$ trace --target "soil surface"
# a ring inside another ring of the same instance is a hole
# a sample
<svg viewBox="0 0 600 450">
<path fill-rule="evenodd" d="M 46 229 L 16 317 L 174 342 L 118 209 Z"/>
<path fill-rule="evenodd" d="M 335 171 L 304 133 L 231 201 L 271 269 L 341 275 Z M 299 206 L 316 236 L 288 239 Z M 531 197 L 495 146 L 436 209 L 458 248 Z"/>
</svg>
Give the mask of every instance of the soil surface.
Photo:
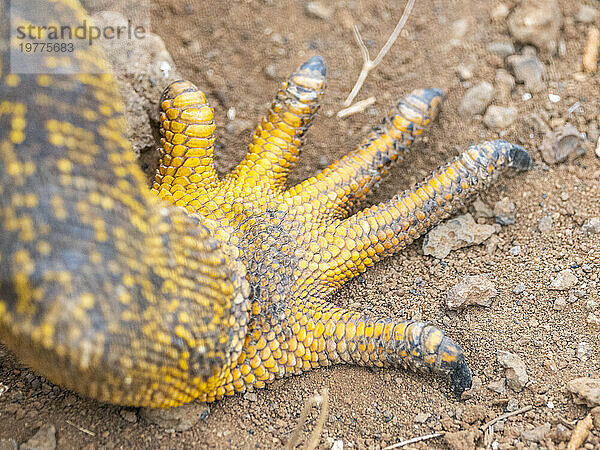
<svg viewBox="0 0 600 450">
<path fill-rule="evenodd" d="M 210 415 L 185 432 L 170 432 L 141 418 L 136 409 L 99 404 L 56 386 L 19 363 L 13 355 L 0 345 L 0 384 L 8 389 L 0 395 L 0 439 L 13 439 L 18 445 L 30 439 L 41 425 L 54 425 L 58 448 L 281 448 L 287 443 L 306 401 L 326 387 L 329 393 L 329 414 L 320 438 L 320 447 L 353 448 L 382 448 L 405 439 L 437 432 L 474 431 L 414 444 L 406 448 L 470 448 L 493 448 L 565 448 L 573 421 L 583 418 L 589 409 L 575 404 L 566 386 L 570 379 L 587 376 L 600 379 L 600 326 L 597 322 L 600 281 L 600 235 L 585 231 L 591 218 L 600 216 L 600 158 L 595 155 L 600 108 L 598 75 L 582 75 L 581 61 L 588 27 L 600 22 L 598 14 L 588 24 L 579 21 L 580 3 L 600 11 L 599 0 L 559 1 L 562 18 L 554 52 L 543 47 L 535 50 L 546 71 L 541 89 L 531 93 L 522 82 L 504 94 L 496 79 L 500 68 L 514 76 L 506 54 L 490 51 L 490 44 L 510 44 L 509 54 L 521 54 L 523 45 L 510 33 L 502 5 L 512 14 L 519 2 L 487 0 L 419 0 L 397 43 L 367 79 L 357 99 L 376 96 L 376 104 L 343 120 L 335 117 L 358 75 L 362 62 L 350 25 L 357 22 L 373 59 L 402 15 L 404 2 L 369 0 L 321 2 L 326 8 L 316 16 L 306 10 L 307 1 L 283 0 L 247 0 L 187 2 L 164 0 L 152 2 L 152 31 L 162 37 L 178 71 L 205 91 L 216 112 L 219 141 L 216 162 L 222 174 L 240 162 L 257 119 L 264 113 L 280 83 L 298 64 L 316 53 L 325 57 L 328 69 L 328 89 L 319 118 L 309 133 L 301 161 L 289 184 L 301 181 L 348 152 L 400 97 L 419 87 L 440 87 L 448 96 L 439 119 L 371 200 L 379 203 L 424 177 L 427 173 L 473 143 L 500 138 L 527 146 L 536 161 L 531 171 L 503 177 L 480 199 L 491 208 L 501 199 L 515 204 L 514 224 L 500 226 L 491 243 L 455 250 L 442 260 L 423 255 L 421 239 L 400 254 L 383 261 L 339 290 L 331 300 L 340 305 L 373 313 L 428 320 L 441 327 L 464 348 L 469 363 L 481 387 L 459 403 L 441 379 L 400 371 L 338 366 L 279 381 L 251 395 L 237 395 L 210 405 Z M 459 106 L 468 89 L 485 81 L 497 88 L 490 105 L 517 108 L 517 119 L 501 131 L 485 126 L 482 113 L 459 115 Z M 470 306 L 456 312 L 446 308 L 445 293 L 466 275 L 487 274 L 498 292 L 490 307 Z M 584 155 L 574 153 L 565 163 L 547 164 L 539 153 L 547 130 L 559 130 L 565 124 L 576 126 Z M 488 388 L 508 376 L 497 357 L 499 349 L 519 355 L 530 379 L 521 392 L 508 388 L 500 394 Z M 534 408 L 496 425 L 492 436 L 479 437 L 478 427 L 503 413 L 530 405 Z M 577 280 L 565 290 L 551 290 L 551 283 L 563 269 L 571 269 Z M 304 446 L 314 426 L 320 409 L 313 407 L 298 443 Z M 600 429 L 592 430 L 584 448 L 600 448 Z M 157 154 L 142 153 L 146 169 L 151 173 Z M 492 224 L 496 219 L 479 215 L 478 222 Z M 235 108 L 235 123 L 226 116 Z M 467 211 L 478 217 L 472 206 Z"/>
</svg>

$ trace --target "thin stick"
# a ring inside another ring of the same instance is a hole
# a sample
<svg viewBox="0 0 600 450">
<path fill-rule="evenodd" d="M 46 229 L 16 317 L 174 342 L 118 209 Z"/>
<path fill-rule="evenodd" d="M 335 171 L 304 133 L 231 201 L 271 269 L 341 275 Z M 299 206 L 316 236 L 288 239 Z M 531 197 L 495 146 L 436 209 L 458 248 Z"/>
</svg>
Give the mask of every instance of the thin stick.
<svg viewBox="0 0 600 450">
<path fill-rule="evenodd" d="M 308 443 L 305 448 L 307 450 L 313 450 L 318 446 L 321 435 L 326 421 L 328 417 L 329 408 L 328 389 L 324 387 L 321 394 L 321 410 L 318 418 Z"/>
<path fill-rule="evenodd" d="M 483 425 L 480 429 L 484 431 L 488 428 L 496 423 L 509 417 L 524 413 L 534 408 L 531 404 L 527 406 L 523 407 L 512 412 L 509 412 L 501 415 Z"/>
<path fill-rule="evenodd" d="M 374 60 L 370 60 L 369 54 L 365 44 L 361 37 L 357 25 L 353 26 L 354 36 L 360 48 L 363 59 L 363 65 L 358 78 L 353 88 L 344 103 L 344 107 L 348 107 L 352 102 L 358 93 L 370 71 L 378 65 L 397 39 L 409 16 L 416 0 L 409 0 L 400 19 L 391 35 Z"/>
<path fill-rule="evenodd" d="M 87 434 L 91 436 L 95 436 L 95 433 L 91 431 L 81 427 L 77 425 L 69 420 L 66 420 L 66 423 L 72 426 L 82 432 Z"/>
<path fill-rule="evenodd" d="M 305 402 L 301 413 L 296 427 L 292 433 L 285 448 L 287 450 L 293 450 L 296 446 L 298 442 L 301 432 L 305 425 L 308 417 L 309 412 L 314 402 L 314 397 L 312 397 Z"/>
<path fill-rule="evenodd" d="M 359 101 L 348 107 L 341 110 L 337 113 L 337 118 L 342 118 L 362 111 L 371 105 L 375 103 L 376 99 L 372 96 L 364 100 Z"/>
<path fill-rule="evenodd" d="M 446 433 L 433 433 L 435 434 L 426 435 L 417 437 L 397 443 L 390 446 L 384 448 L 383 450 L 390 450 L 406 446 L 407 445 L 427 440 L 443 436 Z"/>
</svg>

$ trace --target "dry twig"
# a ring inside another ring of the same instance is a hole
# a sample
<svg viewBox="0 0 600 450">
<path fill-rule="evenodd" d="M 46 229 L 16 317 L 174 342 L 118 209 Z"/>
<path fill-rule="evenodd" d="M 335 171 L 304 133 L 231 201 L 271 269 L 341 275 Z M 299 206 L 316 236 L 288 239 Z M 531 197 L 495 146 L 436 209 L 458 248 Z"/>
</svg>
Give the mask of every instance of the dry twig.
<svg viewBox="0 0 600 450">
<path fill-rule="evenodd" d="M 307 421 L 310 410 L 313 406 L 318 405 L 321 401 L 321 411 L 314 429 L 309 441 L 308 448 L 315 448 L 310 446 L 313 444 L 313 439 L 316 440 L 315 446 L 317 445 L 326 419 L 327 418 L 329 405 L 328 400 L 328 393 L 327 388 L 324 388 L 320 396 L 316 395 L 305 401 L 304 405 L 297 424 L 285 447 L 286 450 L 293 450 L 297 445 L 302 431 Z"/>
<path fill-rule="evenodd" d="M 390 446 L 384 448 L 383 450 L 390 450 L 406 446 L 415 443 L 435 438 L 443 436 L 446 433 L 440 432 L 442 433 L 435 433 L 427 435 L 417 437 L 394 444 Z"/>
<path fill-rule="evenodd" d="M 495 418 L 483 425 L 480 429 L 485 432 L 486 429 L 498 422 L 512 416 L 527 412 L 528 411 L 534 408 L 530 405 L 527 406 L 523 407 L 512 412 L 509 412 L 501 415 Z"/>
<path fill-rule="evenodd" d="M 377 100 L 372 96 L 364 100 L 359 101 L 348 107 L 341 110 L 337 113 L 337 118 L 342 118 L 362 111 L 372 104 Z"/>
<path fill-rule="evenodd" d="M 567 450 L 576 450 L 580 448 L 586 439 L 591 429 L 592 429 L 593 423 L 591 414 L 588 414 L 586 417 L 578 422 L 573 431 L 570 439 L 567 446 Z"/>
<path fill-rule="evenodd" d="M 357 26 L 355 24 L 353 28 L 355 38 L 360 49 L 363 59 L 363 66 L 356 83 L 344 103 L 344 107 L 348 107 L 352 102 L 358 93 L 370 71 L 378 65 L 397 39 L 409 16 L 415 2 L 415 0 L 409 0 L 400 19 L 391 35 L 374 60 L 371 60 L 366 46 L 363 41 Z"/>
<path fill-rule="evenodd" d="M 66 423 L 72 426 L 82 432 L 87 434 L 91 436 L 95 436 L 95 433 L 91 431 L 77 425 L 69 420 L 66 420 Z"/>
</svg>

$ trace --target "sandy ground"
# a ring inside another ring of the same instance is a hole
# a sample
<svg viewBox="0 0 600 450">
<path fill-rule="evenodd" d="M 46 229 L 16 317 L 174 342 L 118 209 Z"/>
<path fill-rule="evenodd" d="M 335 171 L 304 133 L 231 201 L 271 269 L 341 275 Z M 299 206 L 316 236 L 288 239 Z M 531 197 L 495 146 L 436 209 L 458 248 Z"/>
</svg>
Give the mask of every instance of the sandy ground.
<svg viewBox="0 0 600 450">
<path fill-rule="evenodd" d="M 0 437 L 22 443 L 31 437 L 42 423 L 55 425 L 59 448 L 280 448 L 287 442 L 306 400 L 326 387 L 329 391 L 329 413 L 319 445 L 330 449 L 334 441 L 342 440 L 345 448 L 382 448 L 404 439 L 439 431 L 471 430 L 511 408 L 533 405 L 533 410 L 510 419 L 493 434 L 500 448 L 563 448 L 570 429 L 564 423 L 583 418 L 587 408 L 574 405 L 565 383 L 578 376 L 600 377 L 600 326 L 588 323 L 590 300 L 599 302 L 600 234 L 585 234 L 581 226 L 592 217 L 600 215 L 600 159 L 594 155 L 599 109 L 597 76 L 578 77 L 587 26 L 574 20 L 580 2 L 559 1 L 564 19 L 560 37 L 564 44 L 559 55 L 538 54 L 546 66 L 545 88 L 524 101 L 525 87 L 519 83 L 507 98 L 496 97 L 491 104 L 516 107 L 519 118 L 500 135 L 531 150 L 536 162 L 531 172 L 503 178 L 481 198 L 488 206 L 505 197 L 516 204 L 516 223 L 500 228 L 497 248 L 491 252 L 483 245 L 457 250 L 441 261 L 421 253 L 422 239 L 400 254 L 382 262 L 341 289 L 332 297 L 335 303 L 379 314 L 422 318 L 440 326 L 462 345 L 473 371 L 483 386 L 471 399 L 458 403 L 442 379 L 426 378 L 399 370 L 335 367 L 276 382 L 252 397 L 235 396 L 211 405 L 210 416 L 186 432 L 170 433 L 139 418 L 135 410 L 100 404 L 59 388 L 27 369 L 0 345 L 0 382 L 9 389 L 0 396 Z M 429 171 L 472 143 L 499 138 L 499 133 L 486 128 L 480 116 L 464 118 L 456 113 L 467 88 L 485 81 L 494 84 L 497 69 L 507 67 L 504 60 L 486 49 L 491 42 L 513 42 L 518 54 L 521 47 L 508 33 L 506 21 L 490 19 L 500 1 L 418 0 L 401 38 L 366 82 L 358 99 L 375 96 L 378 101 L 364 112 L 342 120 L 335 117 L 357 76 L 362 61 L 348 24 L 357 21 L 373 58 L 401 16 L 404 3 L 372 0 L 329 2 L 332 17 L 320 20 L 305 13 L 305 1 L 281 0 L 206 1 L 189 5 L 173 0 L 162 0 L 152 4 L 153 31 L 162 37 L 179 71 L 206 91 L 220 125 L 217 164 L 221 174 L 232 168 L 242 157 L 256 119 L 263 113 L 282 79 L 307 57 L 321 53 L 328 65 L 328 90 L 318 122 L 311 128 L 301 163 L 289 183 L 300 181 L 349 151 L 396 100 L 417 87 L 435 86 L 444 89 L 448 97 L 439 120 L 371 201 L 380 202 L 425 176 Z M 553 129 L 570 122 L 582 133 L 585 155 L 558 165 L 544 165 L 539 152 L 544 134 L 531 125 L 530 115 L 537 112 Z M 447 310 L 444 294 L 465 275 L 488 274 L 499 292 L 489 308 L 470 307 L 458 313 Z M 530 380 L 522 392 L 495 393 L 486 387 L 506 375 L 496 359 L 498 349 L 517 353 L 525 363 Z M 548 289 L 559 271 L 569 268 L 578 276 L 577 285 L 563 292 Z M 540 443 L 524 442 L 521 432 L 548 422 L 552 428 Z M 549 214 L 553 220 L 551 232 L 539 233 L 538 221 Z M 314 407 L 300 441 L 308 438 L 319 412 Z M 411 448 L 447 448 L 444 439 L 435 439 Z M 600 429 L 590 434 L 586 448 L 600 448 Z M 463 81 L 456 72 L 460 64 L 471 67 L 472 78 Z M 227 111 L 233 107 L 242 126 L 228 126 Z M 526 286 L 523 294 L 512 293 L 518 283 Z M 584 0 L 587 5 L 600 9 L 598 0 Z M 561 96 L 557 103 L 550 103 L 548 93 Z M 509 10 L 517 3 L 504 1 Z M 520 254 L 508 251 L 518 245 Z M 568 112 L 577 101 L 580 107 Z"/>
</svg>

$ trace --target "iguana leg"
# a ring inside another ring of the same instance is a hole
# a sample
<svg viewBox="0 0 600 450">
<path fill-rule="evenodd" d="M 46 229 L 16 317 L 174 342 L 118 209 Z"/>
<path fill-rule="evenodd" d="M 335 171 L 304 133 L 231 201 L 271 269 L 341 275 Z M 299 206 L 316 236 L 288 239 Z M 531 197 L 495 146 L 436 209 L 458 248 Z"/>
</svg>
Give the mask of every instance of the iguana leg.
<svg viewBox="0 0 600 450">
<path fill-rule="evenodd" d="M 247 154 L 242 162 L 225 178 L 225 184 L 241 183 L 249 187 L 260 186 L 280 190 L 284 185 L 290 170 L 297 162 L 304 135 L 310 126 L 319 106 L 325 87 L 325 65 L 321 56 L 315 56 L 306 61 L 281 86 L 266 116 L 262 118 L 254 134 Z"/>
<path fill-rule="evenodd" d="M 381 126 L 377 127 L 359 144 L 357 148 L 319 173 L 285 192 L 284 197 L 299 197 L 301 203 L 314 202 L 319 204 L 318 215 L 324 222 L 331 218 L 341 218 L 358 205 L 372 192 L 377 188 L 392 166 L 403 159 L 413 141 L 425 131 L 438 114 L 444 98 L 444 93 L 438 89 L 417 89 L 399 102 Z"/>
<path fill-rule="evenodd" d="M 199 204 L 197 199 L 203 191 L 212 186 L 218 181 L 213 162 L 214 136 L 215 124 L 213 120 L 213 109 L 209 106 L 203 93 L 188 81 L 177 81 L 168 86 L 161 97 L 160 130 L 161 136 L 160 165 L 156 172 L 152 191 L 161 197 L 179 206 L 186 206 L 192 213 Z"/>
<path fill-rule="evenodd" d="M 449 163 L 435 171 L 429 178 L 390 200 L 364 210 L 349 218 L 329 226 L 326 232 L 331 234 L 331 238 L 319 241 L 320 262 L 317 269 L 311 273 L 305 272 L 305 282 L 307 286 L 313 285 L 322 295 L 332 291 L 385 256 L 398 252 L 439 222 L 450 215 L 485 188 L 505 169 L 528 170 L 532 164 L 531 157 L 524 148 L 500 139 L 471 147 Z M 310 263 L 306 261 L 300 265 L 310 267 Z"/>
</svg>

